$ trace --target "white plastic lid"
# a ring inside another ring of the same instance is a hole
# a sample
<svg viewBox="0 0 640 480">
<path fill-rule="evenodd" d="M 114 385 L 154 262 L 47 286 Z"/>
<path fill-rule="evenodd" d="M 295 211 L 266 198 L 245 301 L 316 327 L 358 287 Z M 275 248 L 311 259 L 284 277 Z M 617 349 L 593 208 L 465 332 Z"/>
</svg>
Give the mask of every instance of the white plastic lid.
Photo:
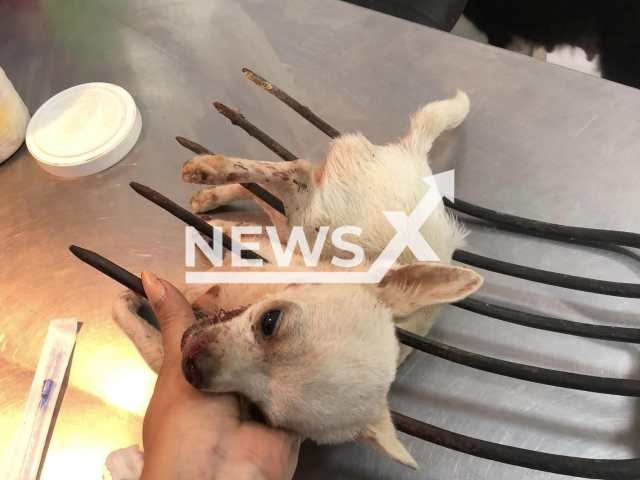
<svg viewBox="0 0 640 480">
<path fill-rule="evenodd" d="M 131 95 L 121 87 L 105 83 L 89 83 L 70 88 L 54 96 L 38 109 L 28 125 L 26 139 L 27 147 L 42 168 L 53 175 L 64 177 L 79 177 L 98 173 L 112 166 L 122 159 L 132 148 L 140 135 L 142 123 L 140 114 Z"/>
</svg>

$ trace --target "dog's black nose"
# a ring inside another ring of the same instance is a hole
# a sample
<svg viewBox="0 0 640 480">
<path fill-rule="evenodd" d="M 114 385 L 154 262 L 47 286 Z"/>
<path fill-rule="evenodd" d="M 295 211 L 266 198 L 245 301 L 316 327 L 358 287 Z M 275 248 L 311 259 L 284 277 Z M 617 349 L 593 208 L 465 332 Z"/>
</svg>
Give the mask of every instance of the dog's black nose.
<svg viewBox="0 0 640 480">
<path fill-rule="evenodd" d="M 185 378 L 194 388 L 201 388 L 204 383 L 206 366 L 212 362 L 209 354 L 205 349 L 191 353 L 190 355 L 183 359 L 182 368 Z"/>
</svg>

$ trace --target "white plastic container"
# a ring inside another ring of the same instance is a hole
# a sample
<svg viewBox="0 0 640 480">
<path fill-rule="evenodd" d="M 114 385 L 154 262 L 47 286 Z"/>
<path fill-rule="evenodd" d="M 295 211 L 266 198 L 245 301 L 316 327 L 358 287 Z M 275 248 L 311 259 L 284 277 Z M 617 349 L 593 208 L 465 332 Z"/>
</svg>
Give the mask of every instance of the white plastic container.
<svg viewBox="0 0 640 480">
<path fill-rule="evenodd" d="M 24 142 L 27 128 L 30 118 L 28 110 L 26 106 L 18 94 L 13 85 L 6 75 L 2 68 L 0 68 L 0 164 L 8 159 L 21 145 Z"/>
<path fill-rule="evenodd" d="M 28 126 L 26 140 L 29 151 L 43 169 L 54 175 L 64 177 L 80 177 L 100 172 L 119 162 L 134 146 L 140 134 L 142 125 L 141 116 L 131 95 L 124 89 L 116 85 L 105 83 L 89 83 L 70 88 L 54 96 L 38 109 Z"/>
</svg>

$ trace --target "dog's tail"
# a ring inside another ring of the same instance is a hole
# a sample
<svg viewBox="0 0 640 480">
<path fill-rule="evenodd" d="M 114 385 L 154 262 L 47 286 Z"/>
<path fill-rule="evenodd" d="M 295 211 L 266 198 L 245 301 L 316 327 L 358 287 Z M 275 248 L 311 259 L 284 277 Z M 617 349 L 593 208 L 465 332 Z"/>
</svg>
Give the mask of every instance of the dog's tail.
<svg viewBox="0 0 640 480">
<path fill-rule="evenodd" d="M 443 131 L 457 127 L 464 119 L 469 111 L 469 100 L 467 95 L 459 89 L 455 97 L 447 100 L 434 102 L 427 105 L 418 111 L 411 119 L 411 126 L 409 131 L 402 141 L 402 145 L 422 157 L 426 156 L 431 148 L 434 141 Z"/>
</svg>

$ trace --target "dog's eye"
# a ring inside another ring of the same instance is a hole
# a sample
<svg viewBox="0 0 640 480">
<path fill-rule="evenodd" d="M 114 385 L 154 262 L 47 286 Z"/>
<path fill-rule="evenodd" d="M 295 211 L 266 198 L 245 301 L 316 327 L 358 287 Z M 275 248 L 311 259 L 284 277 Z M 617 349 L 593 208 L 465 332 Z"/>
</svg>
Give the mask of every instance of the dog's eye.
<svg viewBox="0 0 640 480">
<path fill-rule="evenodd" d="M 281 310 L 273 310 L 266 313 L 262 318 L 261 322 L 261 326 L 263 334 L 267 337 L 271 336 L 274 332 L 276 328 L 278 322 L 281 318 L 283 313 Z"/>
</svg>

